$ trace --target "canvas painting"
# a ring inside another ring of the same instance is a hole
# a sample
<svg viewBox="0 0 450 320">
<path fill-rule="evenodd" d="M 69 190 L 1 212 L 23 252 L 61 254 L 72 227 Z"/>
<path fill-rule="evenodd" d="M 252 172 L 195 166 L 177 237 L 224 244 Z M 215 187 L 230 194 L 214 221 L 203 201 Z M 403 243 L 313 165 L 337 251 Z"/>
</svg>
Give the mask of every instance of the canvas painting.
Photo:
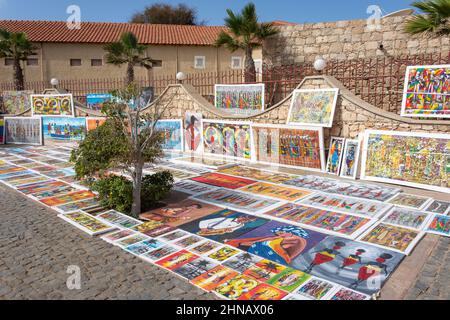
<svg viewBox="0 0 450 320">
<path fill-rule="evenodd" d="M 445 236 L 450 236 L 450 217 L 442 215 L 436 214 L 432 217 L 431 221 L 426 229 L 426 232 Z"/>
<path fill-rule="evenodd" d="M 208 259 L 200 257 L 177 268 L 172 270 L 177 274 L 186 279 L 191 280 L 214 268 L 218 266 L 218 263 Z"/>
<path fill-rule="evenodd" d="M 327 161 L 326 170 L 327 173 L 335 175 L 339 175 L 342 159 L 344 147 L 345 139 L 336 137 L 331 137 L 330 145 L 329 150 Z"/>
<path fill-rule="evenodd" d="M 204 239 L 204 238 L 193 235 L 189 235 L 189 236 L 182 238 L 174 242 L 173 244 L 182 248 L 187 248 L 194 245 L 199 243 L 203 241 Z"/>
<path fill-rule="evenodd" d="M 98 117 L 86 117 L 86 126 L 88 132 L 97 128 L 106 122 L 106 118 Z"/>
<path fill-rule="evenodd" d="M 243 273 L 248 269 L 252 267 L 257 263 L 263 259 L 259 257 L 251 254 L 247 252 L 244 252 L 239 254 L 232 257 L 223 263 L 223 265 L 241 273 Z"/>
<path fill-rule="evenodd" d="M 238 189 L 241 191 L 268 197 L 294 202 L 299 200 L 311 194 L 310 191 L 292 188 L 286 187 L 264 182 L 257 182 L 257 183 Z"/>
<path fill-rule="evenodd" d="M 220 206 L 225 207 L 244 212 L 253 214 L 258 213 L 264 212 L 274 208 L 282 204 L 279 201 L 248 194 L 241 192 L 230 190 L 222 189 L 218 189 L 213 191 L 194 196 L 194 200 L 195 199 Z"/>
<path fill-rule="evenodd" d="M 336 194 L 332 194 L 317 192 L 299 202 L 299 203 L 314 207 L 321 208 L 332 211 L 347 213 L 376 218 L 380 217 L 384 213 L 392 207 L 392 205 L 381 202 L 344 196 Z"/>
<path fill-rule="evenodd" d="M 8 118 L 4 118 L 5 126 L 5 143 L 16 144 L 20 144 L 41 145 L 42 143 L 41 118 L 20 117 Z"/>
<path fill-rule="evenodd" d="M 183 237 L 189 235 L 189 233 L 179 229 L 175 229 L 177 230 L 174 230 L 158 237 L 160 239 L 164 241 L 171 242 Z"/>
<path fill-rule="evenodd" d="M 282 265 L 267 259 L 262 259 L 256 263 L 248 268 L 248 269 L 244 271 L 244 274 L 249 276 L 261 282 L 265 282 L 282 272 L 286 267 Z"/>
<path fill-rule="evenodd" d="M 255 155 L 256 160 L 262 163 L 276 166 L 277 165 L 300 168 L 307 170 L 320 171 L 324 170 L 325 166 L 323 139 L 323 128 L 283 126 L 281 125 L 253 125 L 253 135 L 256 154 Z"/>
<path fill-rule="evenodd" d="M 338 237 L 332 236 L 328 236 L 319 243 L 305 252 L 293 263 L 292 267 L 321 278 L 367 294 L 372 294 L 378 292 L 391 273 L 395 270 L 404 257 L 403 254 L 384 248 L 377 247 L 372 245 Z"/>
<path fill-rule="evenodd" d="M 102 239 L 108 242 L 112 243 L 116 241 L 132 235 L 134 234 L 134 232 L 128 229 L 122 229 L 124 230 L 114 231 L 112 232 L 101 236 Z"/>
<path fill-rule="evenodd" d="M 316 300 L 320 300 L 325 298 L 335 288 L 335 285 L 327 281 L 323 280 L 314 277 L 310 279 L 297 290 L 296 289 L 295 294 L 303 295 L 309 298 Z"/>
<path fill-rule="evenodd" d="M 218 265 L 218 266 L 210 270 L 191 280 L 191 283 L 197 286 L 206 291 L 211 291 L 220 285 L 224 283 L 238 275 L 238 272 L 232 270 L 222 265 Z"/>
<path fill-rule="evenodd" d="M 217 261 L 222 262 L 239 253 L 241 251 L 239 251 L 234 248 L 228 246 L 224 246 L 217 250 L 209 254 L 208 253 L 208 258 L 210 258 Z"/>
<path fill-rule="evenodd" d="M 60 214 L 57 216 L 67 221 L 73 225 L 86 232 L 91 235 L 95 235 L 111 231 L 115 228 L 111 226 L 100 221 L 88 214 L 81 211 L 69 212 L 71 213 Z"/>
<path fill-rule="evenodd" d="M 202 133 L 204 153 L 227 157 L 236 158 L 251 159 L 252 140 L 251 135 L 251 124 L 244 122 L 229 122 L 214 120 L 202 120 Z"/>
<path fill-rule="evenodd" d="M 309 125 L 327 127 L 331 127 L 333 122 L 334 115 L 339 89 L 310 89 L 306 90 L 302 89 L 297 89 L 293 91 L 287 124 L 300 125 Z"/>
<path fill-rule="evenodd" d="M 110 102 L 112 98 L 112 94 L 108 93 L 94 93 L 92 94 L 87 94 L 86 97 L 86 105 L 88 109 L 91 109 L 97 111 L 101 111 L 103 107 L 103 106 L 106 102 Z"/>
<path fill-rule="evenodd" d="M 430 215 L 428 213 L 411 209 L 398 207 L 393 207 L 385 216 L 382 220 L 385 223 L 396 225 L 398 226 L 410 228 L 418 230 L 422 230 L 425 226 L 429 219 Z"/>
<path fill-rule="evenodd" d="M 371 296 L 349 289 L 344 287 L 338 286 L 340 287 L 336 288 L 330 296 L 330 300 L 339 300 L 343 301 L 360 300 L 369 300 Z"/>
<path fill-rule="evenodd" d="M 175 253 L 155 262 L 155 264 L 156 264 L 166 269 L 170 270 L 174 270 L 200 257 L 190 252 L 185 250 L 181 250 L 181 251 Z"/>
<path fill-rule="evenodd" d="M 30 109 L 31 104 L 30 99 L 30 95 L 34 94 L 34 90 L 25 90 L 21 91 L 3 91 L 2 95 L 3 99 L 3 104 L 5 108 L 6 113 L 13 115 L 17 114 L 21 114 Z"/>
<path fill-rule="evenodd" d="M 414 229 L 392 225 L 380 222 L 361 235 L 358 239 L 360 241 L 369 243 L 384 248 L 388 248 L 401 253 L 408 255 L 423 236 L 423 232 Z"/>
<path fill-rule="evenodd" d="M 256 183 L 256 181 L 239 177 L 226 175 L 213 172 L 215 173 L 208 173 L 201 176 L 195 177 L 191 179 L 191 180 L 205 184 L 221 187 L 229 189 L 236 189 L 247 186 L 251 184 Z"/>
<path fill-rule="evenodd" d="M 406 70 L 401 115 L 407 117 L 449 118 L 450 118 L 450 101 L 448 96 L 450 75 L 450 65 L 429 65 L 427 66 L 408 66 Z"/>
<path fill-rule="evenodd" d="M 381 131 L 365 130 L 361 175 L 361 179 L 391 183 L 443 192 L 450 193 L 450 134 L 436 134 L 417 132 L 417 133 L 393 131 Z"/>
<path fill-rule="evenodd" d="M 42 199 L 42 200 L 39 201 L 48 206 L 56 206 L 67 203 L 96 197 L 96 195 L 90 191 L 86 190 L 81 190 L 83 191 L 78 191 L 63 195 L 52 197 Z"/>
<path fill-rule="evenodd" d="M 436 200 L 434 200 L 430 202 L 424 210 L 428 212 L 440 214 L 444 215 L 449 213 L 450 211 L 450 202 L 446 201 Z"/>
<path fill-rule="evenodd" d="M 262 283 L 249 292 L 242 294 L 238 300 L 280 300 L 284 298 L 288 293 L 284 291 L 272 286 L 268 284 Z"/>
<path fill-rule="evenodd" d="M 259 282 L 251 278 L 241 274 L 220 285 L 215 289 L 215 293 L 226 298 L 227 299 L 234 300 L 238 299 L 241 295 L 250 291 L 257 286 Z"/>
<path fill-rule="evenodd" d="M 267 283 L 285 291 L 292 292 L 311 277 L 311 276 L 301 271 L 296 270 L 291 268 L 285 268 L 284 270 L 267 281 Z"/>
<path fill-rule="evenodd" d="M 154 249 L 140 256 L 143 259 L 152 262 L 156 261 L 175 253 L 180 250 L 179 248 L 174 246 L 169 245 L 165 245 L 159 248 L 155 249 Z"/>
<path fill-rule="evenodd" d="M 42 191 L 40 191 L 29 194 L 29 196 L 34 198 L 36 199 L 40 199 L 62 195 L 72 192 L 76 191 L 77 189 L 70 185 L 66 184 L 55 187 L 54 188 Z"/>
<path fill-rule="evenodd" d="M 189 232 L 215 241 L 222 242 L 227 241 L 225 240 L 235 238 L 268 222 L 269 220 L 227 209 L 225 209 L 182 225 L 178 228 Z"/>
<path fill-rule="evenodd" d="M 110 210 L 96 216 L 97 218 L 106 222 L 112 225 L 114 225 L 121 228 L 131 228 L 138 225 L 142 223 L 142 222 L 138 220 L 126 215 L 114 210 Z"/>
<path fill-rule="evenodd" d="M 170 226 L 164 224 L 158 221 L 155 221 L 151 220 L 153 221 L 148 221 L 133 227 L 132 230 L 136 231 L 151 237 L 155 237 L 174 230 L 174 228 Z"/>
<path fill-rule="evenodd" d="M 67 186 L 69 185 L 65 183 L 60 181 L 53 180 L 53 181 L 42 182 L 21 187 L 17 187 L 18 191 L 24 194 L 31 194 L 44 191 L 51 190 L 58 187 L 63 186 Z"/>
<path fill-rule="evenodd" d="M 344 148 L 341 171 L 340 174 L 341 177 L 348 178 L 356 179 L 358 169 L 358 165 L 360 150 L 360 141 L 356 140 L 346 139 Z"/>
<path fill-rule="evenodd" d="M 142 241 L 131 245 L 124 248 L 124 250 L 125 250 L 135 255 L 142 255 L 149 252 L 154 249 L 156 249 L 164 245 L 164 243 L 154 239 L 147 239 L 149 240 Z"/>
<path fill-rule="evenodd" d="M 182 120 L 173 119 L 171 120 L 159 120 L 156 124 L 155 129 L 159 131 L 163 134 L 164 140 L 162 145 L 162 149 L 166 150 L 177 151 L 183 151 L 184 144 L 183 135 L 183 125 Z"/>
<path fill-rule="evenodd" d="M 140 215 L 140 219 L 150 221 L 157 221 L 172 227 L 176 227 L 221 210 L 221 208 L 213 205 L 190 199 L 188 199 L 171 203 L 164 207 L 148 211 Z"/>
<path fill-rule="evenodd" d="M 215 86 L 215 106 L 220 110 L 235 115 L 251 115 L 256 114 L 264 110 L 264 84 L 237 84 L 233 85 L 217 84 Z"/>
<path fill-rule="evenodd" d="M 419 210 L 424 208 L 432 199 L 428 197 L 426 197 L 410 194 L 402 193 L 400 193 L 388 201 L 388 203 L 398 206 L 402 207 L 411 208 Z"/>
<path fill-rule="evenodd" d="M 217 189 L 217 188 L 207 185 L 188 180 L 180 180 L 173 185 L 173 190 L 181 192 L 192 195 L 194 195 L 198 194 Z"/>
<path fill-rule="evenodd" d="M 213 241 L 207 240 L 200 243 L 198 243 L 191 247 L 189 250 L 190 251 L 197 254 L 201 255 L 205 255 L 221 246 L 222 245 Z"/>
<path fill-rule="evenodd" d="M 144 235 L 140 234 L 136 234 L 129 236 L 114 242 L 115 245 L 122 247 L 122 248 L 127 247 L 133 244 L 138 243 L 145 240 L 149 240 L 150 238 Z"/>
<path fill-rule="evenodd" d="M 276 172 L 266 171 L 254 168 L 239 165 L 235 165 L 230 167 L 219 170 L 218 172 L 224 174 L 238 176 L 243 177 L 254 180 L 271 182 L 274 183 L 279 184 L 292 179 L 292 176 L 280 172 Z"/>
<path fill-rule="evenodd" d="M 185 114 L 184 124 L 185 148 L 186 151 L 194 151 L 192 152 L 200 151 L 202 136 L 202 130 L 201 125 L 202 115 L 201 113 L 187 112 Z"/>
<path fill-rule="evenodd" d="M 58 94 L 54 95 L 48 94 L 50 95 L 31 95 L 32 116 L 59 116 L 72 117 L 75 115 L 74 110 L 73 98 L 72 94 Z"/>
<path fill-rule="evenodd" d="M 84 139 L 86 134 L 86 118 L 59 117 L 42 117 L 43 136 L 45 143 L 52 141 L 53 142 L 58 142 L 80 141 Z"/>
</svg>

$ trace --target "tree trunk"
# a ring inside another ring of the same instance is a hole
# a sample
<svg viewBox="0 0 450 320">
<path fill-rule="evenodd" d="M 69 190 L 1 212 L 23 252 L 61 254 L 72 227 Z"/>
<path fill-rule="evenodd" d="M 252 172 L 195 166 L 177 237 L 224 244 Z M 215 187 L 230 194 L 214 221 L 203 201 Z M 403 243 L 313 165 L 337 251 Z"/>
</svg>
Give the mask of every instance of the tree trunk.
<svg viewBox="0 0 450 320">
<path fill-rule="evenodd" d="M 256 75 L 255 64 L 252 55 L 252 48 L 250 47 L 245 50 L 245 74 L 244 78 L 246 83 L 256 82 Z"/>
<path fill-rule="evenodd" d="M 19 59 L 14 59 L 14 63 L 13 67 L 14 71 L 14 82 L 15 90 L 20 91 L 24 90 L 24 80 L 23 71 Z"/>
<path fill-rule="evenodd" d="M 141 212 L 141 191 L 142 181 L 143 169 L 143 165 L 142 161 L 137 161 L 134 165 L 134 171 L 132 176 L 133 180 L 133 201 L 132 206 L 131 213 L 133 217 L 138 218 L 138 217 Z"/>
<path fill-rule="evenodd" d="M 128 63 L 127 67 L 127 71 L 126 84 L 127 86 L 133 82 L 134 82 L 134 65 L 132 63 Z"/>
</svg>

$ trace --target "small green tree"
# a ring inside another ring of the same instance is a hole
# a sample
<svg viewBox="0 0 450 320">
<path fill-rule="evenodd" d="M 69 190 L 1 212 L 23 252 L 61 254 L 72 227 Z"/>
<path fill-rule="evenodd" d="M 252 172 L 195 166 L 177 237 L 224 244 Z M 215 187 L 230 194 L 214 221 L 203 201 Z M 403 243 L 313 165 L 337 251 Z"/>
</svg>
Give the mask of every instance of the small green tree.
<svg viewBox="0 0 450 320">
<path fill-rule="evenodd" d="M 14 76 L 14 85 L 16 90 L 24 90 L 24 79 L 23 70 L 21 64 L 22 61 L 26 61 L 30 55 L 35 55 L 35 49 L 32 44 L 28 39 L 25 33 L 20 32 L 14 33 L 8 31 L 4 29 L 0 29 L 0 58 L 9 58 L 13 60 Z"/>
<path fill-rule="evenodd" d="M 233 11 L 229 9 L 226 10 L 228 16 L 225 20 L 225 26 L 229 28 L 228 32 L 222 31 L 219 35 L 216 41 L 216 46 L 220 46 L 225 45 L 232 53 L 239 49 L 243 50 L 245 54 L 245 82 L 256 82 L 256 73 L 254 60 L 252 56 L 253 49 L 261 45 L 263 40 L 280 32 L 270 23 L 259 23 L 254 3 L 249 3 L 243 8 L 241 13 L 237 14 L 233 13 Z"/>
<path fill-rule="evenodd" d="M 153 163 L 161 157 L 163 153 L 161 145 L 164 140 L 163 133 L 157 130 L 156 125 L 161 118 L 164 108 L 160 109 L 155 104 L 145 109 L 147 102 L 141 99 L 142 91 L 135 83 L 131 83 L 125 89 L 114 92 L 112 101 L 105 104 L 102 110 L 107 116 L 106 122 L 95 130 L 89 131 L 85 139 L 80 143 L 79 148 L 73 151 L 71 159 L 75 164 L 75 170 L 78 178 L 83 178 L 95 175 L 101 175 L 110 169 L 122 170 L 131 176 L 133 191 L 131 214 L 137 217 L 141 211 L 141 199 L 144 163 Z"/>
<path fill-rule="evenodd" d="M 420 10 L 422 14 L 416 14 L 408 20 L 405 26 L 405 31 L 411 34 L 432 34 L 438 36 L 450 35 L 450 0 L 427 0 L 425 1 L 418 1 L 411 4 L 414 7 Z"/>
</svg>

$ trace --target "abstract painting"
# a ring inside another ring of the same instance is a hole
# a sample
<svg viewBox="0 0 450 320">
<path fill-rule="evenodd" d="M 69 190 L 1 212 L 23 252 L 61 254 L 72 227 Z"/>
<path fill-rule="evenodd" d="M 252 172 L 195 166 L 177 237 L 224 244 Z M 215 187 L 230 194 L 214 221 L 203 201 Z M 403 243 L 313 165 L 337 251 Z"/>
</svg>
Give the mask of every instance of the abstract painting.
<svg viewBox="0 0 450 320">
<path fill-rule="evenodd" d="M 441 215 L 437 214 L 435 214 L 432 218 L 430 223 L 426 229 L 426 232 L 445 236 L 450 236 L 450 217 L 448 216 Z"/>
<path fill-rule="evenodd" d="M 30 109 L 31 105 L 30 100 L 30 95 L 34 94 L 34 90 L 24 90 L 22 91 L 3 91 L 2 95 L 3 99 L 3 104 L 5 108 L 6 113 L 11 115 L 20 114 L 24 113 L 26 110 Z"/>
<path fill-rule="evenodd" d="M 86 118 L 60 117 L 42 117 L 43 136 L 45 143 L 52 141 L 57 142 L 80 141 L 84 139 L 86 134 Z"/>
<path fill-rule="evenodd" d="M 251 184 L 256 183 L 256 181 L 235 176 L 231 176 L 223 174 L 217 173 L 208 173 L 201 176 L 191 178 L 191 180 L 201 183 L 229 189 L 235 189 L 247 186 Z"/>
<path fill-rule="evenodd" d="M 344 150 L 341 170 L 340 175 L 341 177 L 348 178 L 356 179 L 358 169 L 358 165 L 360 150 L 360 141 L 356 140 L 346 139 L 344 147 Z"/>
<path fill-rule="evenodd" d="M 304 190 L 286 187 L 281 186 L 274 184 L 263 182 L 257 182 L 257 183 L 244 187 L 240 188 L 239 191 L 247 192 L 251 194 L 255 194 L 292 202 L 297 201 L 311 194 L 311 191 Z"/>
<path fill-rule="evenodd" d="M 327 127 L 331 127 L 333 122 L 334 115 L 339 89 L 310 89 L 306 90 L 302 89 L 293 90 L 287 123 L 295 125 L 309 125 Z"/>
<path fill-rule="evenodd" d="M 450 65 L 430 65 L 426 66 L 408 66 L 406 70 L 401 115 L 407 117 L 450 118 L 450 100 L 448 96 L 450 79 Z"/>
<path fill-rule="evenodd" d="M 184 133 L 185 139 L 185 151 L 199 151 L 199 147 L 201 147 L 202 133 L 201 123 L 202 117 L 202 113 L 186 112 L 185 114 L 184 125 L 185 135 Z"/>
<path fill-rule="evenodd" d="M 342 159 L 344 147 L 345 139 L 336 137 L 331 137 L 329 151 L 327 160 L 326 171 L 327 173 L 335 175 L 339 175 Z"/>
<path fill-rule="evenodd" d="M 111 101 L 112 97 L 112 94 L 106 93 L 96 93 L 94 94 L 87 94 L 86 97 L 86 104 L 88 109 L 91 109 L 97 111 L 101 111 L 105 103 Z"/>
<path fill-rule="evenodd" d="M 383 284 L 403 259 L 404 255 L 385 248 L 381 248 L 368 244 L 362 243 L 339 237 L 328 236 L 319 243 L 311 248 L 294 261 L 291 267 L 298 269 L 318 277 L 367 294 L 372 294 L 378 292 Z"/>
<path fill-rule="evenodd" d="M 247 84 L 233 85 L 215 84 L 215 107 L 222 111 L 235 115 L 254 115 L 264 110 L 264 84 Z"/>
<path fill-rule="evenodd" d="M 265 124 L 263 125 L 255 124 L 252 126 L 255 149 L 255 157 L 258 162 L 275 166 L 278 165 L 300 168 L 307 170 L 322 171 L 325 167 L 323 139 L 323 128 L 299 127 Z"/>
<path fill-rule="evenodd" d="M 361 175 L 361 179 L 398 184 L 450 193 L 450 134 L 417 133 L 393 131 L 385 131 L 365 130 Z"/>
<path fill-rule="evenodd" d="M 42 133 L 41 120 L 40 118 L 20 117 L 8 118 L 10 117 L 4 117 L 5 125 L 5 143 L 17 144 L 42 145 Z"/>
<path fill-rule="evenodd" d="M 161 120 L 157 121 L 155 128 L 156 130 L 160 131 L 164 138 L 162 145 L 162 149 L 166 150 L 179 151 L 183 151 L 184 144 L 183 137 L 183 121 L 175 119 L 168 120 L 164 119 L 166 120 Z"/>
<path fill-rule="evenodd" d="M 48 95 L 31 95 L 32 116 L 74 116 L 74 109 L 73 98 L 72 94 L 58 94 L 54 95 L 50 94 Z"/>
</svg>

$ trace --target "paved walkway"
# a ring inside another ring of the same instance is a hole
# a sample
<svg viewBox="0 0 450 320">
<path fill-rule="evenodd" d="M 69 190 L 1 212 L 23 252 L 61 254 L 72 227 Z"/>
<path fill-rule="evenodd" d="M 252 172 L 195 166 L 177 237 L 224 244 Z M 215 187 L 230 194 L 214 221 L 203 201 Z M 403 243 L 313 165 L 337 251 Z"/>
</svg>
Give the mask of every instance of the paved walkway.
<svg viewBox="0 0 450 320">
<path fill-rule="evenodd" d="M 0 185 L 0 300 L 5 299 L 203 299 L 215 299 L 215 296 L 204 292 L 169 272 L 145 262 L 98 238 L 88 236 L 57 217 L 55 212 L 37 204 L 5 186 Z M 69 290 L 66 285 L 67 278 L 71 275 L 66 272 L 69 265 L 79 266 L 81 273 L 81 290 Z"/>
</svg>

